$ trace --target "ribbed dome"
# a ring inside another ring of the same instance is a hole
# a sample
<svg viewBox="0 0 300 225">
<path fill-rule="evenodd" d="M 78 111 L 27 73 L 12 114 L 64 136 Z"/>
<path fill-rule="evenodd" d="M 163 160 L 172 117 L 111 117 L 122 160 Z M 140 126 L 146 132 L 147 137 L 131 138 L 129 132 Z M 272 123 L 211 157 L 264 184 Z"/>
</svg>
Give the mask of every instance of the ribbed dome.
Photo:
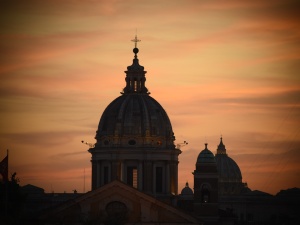
<svg viewBox="0 0 300 225">
<path fill-rule="evenodd" d="M 200 152 L 197 159 L 197 163 L 216 163 L 215 157 L 213 153 L 209 150 L 208 151 L 207 144 L 205 144 L 205 149 Z"/>
<path fill-rule="evenodd" d="M 217 163 L 218 173 L 219 171 L 219 177 L 220 181 L 233 182 L 240 182 L 242 181 L 242 177 L 241 172 L 238 166 L 235 161 L 226 155 L 222 154 L 216 154 L 215 158 Z"/>
<path fill-rule="evenodd" d="M 174 135 L 172 129 L 171 123 L 167 114 L 161 105 L 153 98 L 146 94 L 124 94 L 110 103 L 103 113 L 99 123 L 98 130 L 96 135 L 97 145 L 105 146 L 113 144 L 119 147 L 132 147 L 134 146 L 139 147 L 143 146 L 148 147 L 152 147 L 175 148 L 174 141 Z M 110 143 L 117 138 L 118 142 Z"/>
</svg>

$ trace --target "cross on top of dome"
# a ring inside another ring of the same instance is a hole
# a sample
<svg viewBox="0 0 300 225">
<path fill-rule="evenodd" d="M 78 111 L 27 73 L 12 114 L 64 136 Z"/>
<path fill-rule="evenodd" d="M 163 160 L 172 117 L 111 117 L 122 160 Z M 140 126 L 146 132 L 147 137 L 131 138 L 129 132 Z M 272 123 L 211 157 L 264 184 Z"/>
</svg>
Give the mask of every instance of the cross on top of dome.
<svg viewBox="0 0 300 225">
<path fill-rule="evenodd" d="M 137 55 L 136 55 L 139 51 L 139 49 L 137 47 L 137 43 L 141 41 L 141 40 L 138 39 L 136 34 L 135 37 L 133 40 L 130 40 L 135 43 L 135 49 L 134 47 L 133 51 L 135 54 L 135 58 L 137 58 Z"/>
<path fill-rule="evenodd" d="M 137 39 L 137 35 L 134 36 L 136 37 L 132 40 L 130 41 L 135 42 L 135 48 L 137 48 L 137 42 L 140 42 L 142 40 Z"/>
</svg>

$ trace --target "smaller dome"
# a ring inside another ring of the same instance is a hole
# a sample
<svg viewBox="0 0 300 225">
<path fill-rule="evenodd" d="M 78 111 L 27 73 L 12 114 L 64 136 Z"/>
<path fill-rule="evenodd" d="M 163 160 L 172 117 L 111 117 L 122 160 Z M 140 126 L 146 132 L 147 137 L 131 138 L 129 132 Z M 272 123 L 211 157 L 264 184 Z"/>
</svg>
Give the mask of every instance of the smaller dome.
<svg viewBox="0 0 300 225">
<path fill-rule="evenodd" d="M 216 163 L 215 157 L 213 153 L 209 150 L 208 151 L 207 144 L 206 142 L 205 145 L 205 149 L 201 151 L 199 155 L 198 154 L 197 163 Z"/>
<path fill-rule="evenodd" d="M 181 194 L 183 196 L 189 196 L 193 195 L 193 191 L 192 190 L 189 186 L 188 182 L 186 182 L 186 186 L 182 189 Z"/>
</svg>

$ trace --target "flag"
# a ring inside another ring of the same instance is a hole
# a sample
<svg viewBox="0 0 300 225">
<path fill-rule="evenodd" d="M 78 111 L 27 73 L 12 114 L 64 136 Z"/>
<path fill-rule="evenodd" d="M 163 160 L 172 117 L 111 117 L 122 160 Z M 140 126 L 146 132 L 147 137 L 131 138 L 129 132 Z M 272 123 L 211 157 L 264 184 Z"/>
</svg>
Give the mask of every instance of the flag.
<svg viewBox="0 0 300 225">
<path fill-rule="evenodd" d="M 8 181 L 8 154 L 0 163 L 0 174 L 2 175 L 3 179 L 3 181 Z"/>
</svg>

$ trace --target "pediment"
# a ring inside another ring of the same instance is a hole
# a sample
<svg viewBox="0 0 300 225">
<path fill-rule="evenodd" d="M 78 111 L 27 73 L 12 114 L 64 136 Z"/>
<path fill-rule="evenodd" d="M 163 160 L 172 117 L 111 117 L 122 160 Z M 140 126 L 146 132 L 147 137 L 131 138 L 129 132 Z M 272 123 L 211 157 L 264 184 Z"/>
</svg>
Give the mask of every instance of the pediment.
<svg viewBox="0 0 300 225">
<path fill-rule="evenodd" d="M 199 221 L 190 215 L 179 210 L 170 205 L 160 201 L 151 196 L 141 192 L 130 186 L 119 181 L 116 180 L 95 190 L 89 192 L 71 201 L 64 203 L 41 217 L 51 225 L 51 221 L 56 222 L 63 222 L 67 224 L 74 224 L 84 222 L 95 222 L 101 224 L 120 224 L 143 223 L 163 223 L 190 224 L 199 223 Z"/>
</svg>

